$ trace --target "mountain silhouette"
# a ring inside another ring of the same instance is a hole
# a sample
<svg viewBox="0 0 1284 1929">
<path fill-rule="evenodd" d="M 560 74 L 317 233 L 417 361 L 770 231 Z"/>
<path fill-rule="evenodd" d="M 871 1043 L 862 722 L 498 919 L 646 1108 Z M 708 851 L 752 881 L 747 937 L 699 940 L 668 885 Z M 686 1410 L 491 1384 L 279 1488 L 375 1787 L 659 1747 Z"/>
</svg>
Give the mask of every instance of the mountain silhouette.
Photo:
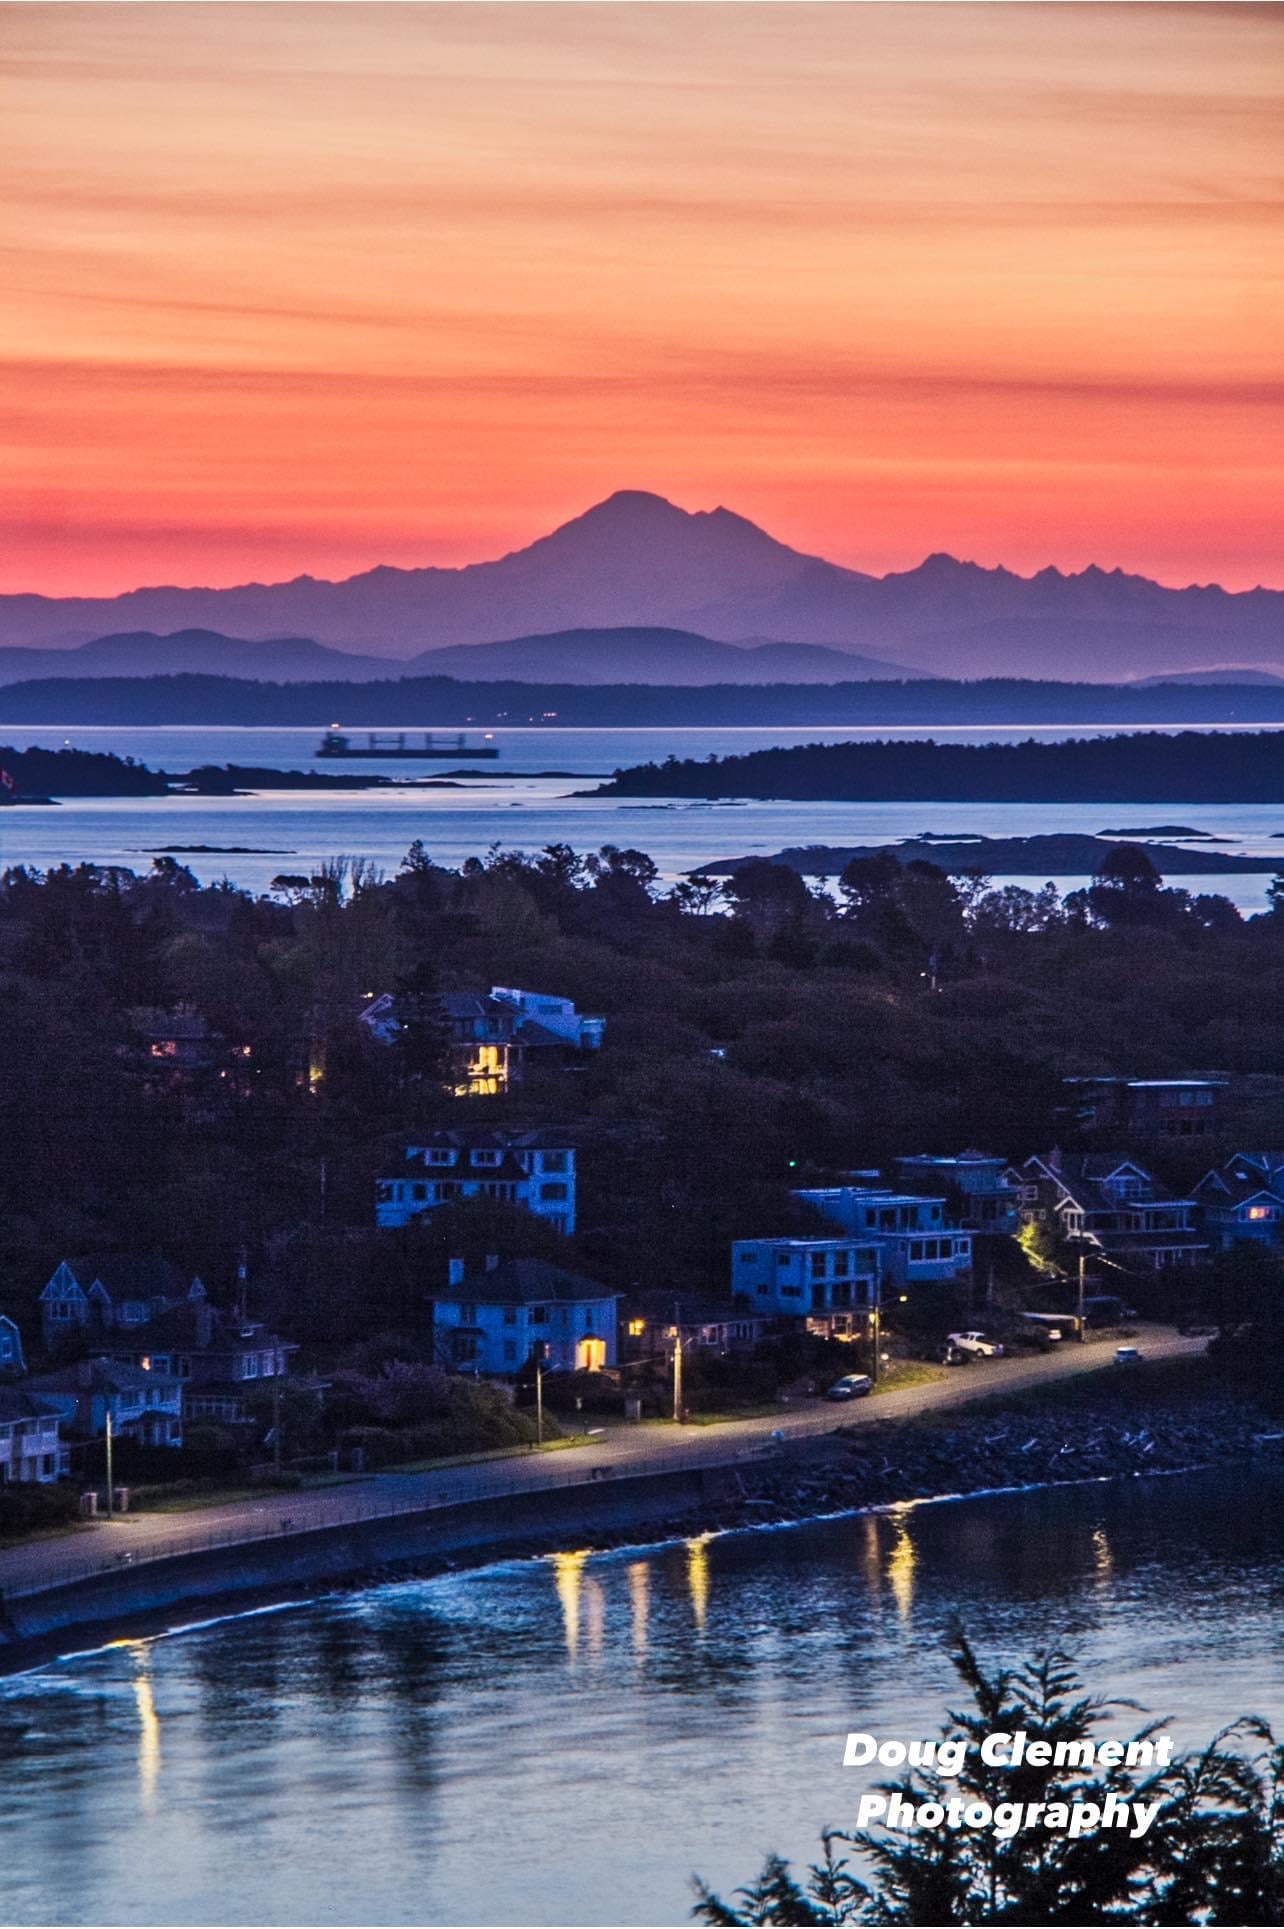
<svg viewBox="0 0 1284 1929">
<path fill-rule="evenodd" d="M 1262 589 L 1232 594 L 1214 585 L 1176 589 L 1096 565 L 1070 575 L 1049 567 L 1028 578 L 935 553 L 914 569 L 876 578 L 797 551 L 725 508 L 690 513 L 647 491 L 620 491 L 526 547 L 489 562 L 454 569 L 378 567 L 335 583 L 312 578 L 220 589 L 157 587 L 102 599 L 0 596 L 0 644 L 65 648 L 113 632 L 210 630 L 254 642 L 303 641 L 400 660 L 468 645 L 586 631 L 671 628 L 730 645 L 751 638 L 836 649 L 947 677 L 1018 676 L 1116 680 L 1230 664 L 1284 671 L 1284 592 Z M 619 659 L 602 663 L 602 680 L 620 679 Z"/>
</svg>

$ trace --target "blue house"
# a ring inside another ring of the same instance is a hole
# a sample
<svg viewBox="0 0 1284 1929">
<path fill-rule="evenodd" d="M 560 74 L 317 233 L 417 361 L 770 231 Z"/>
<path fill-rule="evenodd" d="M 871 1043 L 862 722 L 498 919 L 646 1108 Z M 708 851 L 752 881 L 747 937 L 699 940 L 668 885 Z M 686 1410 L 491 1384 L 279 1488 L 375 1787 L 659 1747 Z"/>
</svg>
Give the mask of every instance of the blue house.
<svg viewBox="0 0 1284 1929">
<path fill-rule="evenodd" d="M 483 1272 L 467 1277 L 462 1261 L 451 1261 L 449 1284 L 432 1296 L 435 1349 L 440 1362 L 466 1371 L 497 1376 L 513 1376 L 534 1357 L 548 1370 L 596 1370 L 615 1366 L 617 1359 L 617 1304 L 619 1296 L 594 1282 L 541 1259 L 519 1258 L 489 1262 Z"/>
<path fill-rule="evenodd" d="M 733 1242 L 731 1260 L 731 1284 L 734 1303 L 756 1314 L 805 1320 L 808 1329 L 832 1337 L 847 1337 L 864 1330 L 868 1317 L 880 1305 L 881 1253 L 877 1243 L 846 1238 L 770 1238 Z"/>
<path fill-rule="evenodd" d="M 1284 1247 L 1284 1152 L 1240 1153 L 1208 1172 L 1194 1189 L 1208 1242 L 1214 1251 L 1225 1251 L 1241 1240 L 1275 1252 Z"/>
<path fill-rule="evenodd" d="M 399 1227 L 418 1214 L 450 1202 L 474 1198 L 498 1199 L 522 1206 L 550 1223 L 558 1233 L 569 1235 L 575 1231 L 576 1191 L 576 1155 L 564 1129 L 448 1128 L 433 1132 L 421 1143 L 406 1148 L 401 1170 L 376 1182 L 376 1222 L 381 1227 Z"/>
<path fill-rule="evenodd" d="M 948 1221 L 945 1198 L 878 1187 L 844 1185 L 796 1190 L 793 1196 L 815 1207 L 823 1217 L 852 1237 L 876 1243 L 881 1250 L 884 1281 L 893 1285 L 946 1283 L 968 1279 L 972 1270 L 973 1233 Z"/>
<path fill-rule="evenodd" d="M 14 1321 L 6 1316 L 0 1315 L 0 1378 L 25 1373 L 25 1362 L 19 1328 Z"/>
</svg>

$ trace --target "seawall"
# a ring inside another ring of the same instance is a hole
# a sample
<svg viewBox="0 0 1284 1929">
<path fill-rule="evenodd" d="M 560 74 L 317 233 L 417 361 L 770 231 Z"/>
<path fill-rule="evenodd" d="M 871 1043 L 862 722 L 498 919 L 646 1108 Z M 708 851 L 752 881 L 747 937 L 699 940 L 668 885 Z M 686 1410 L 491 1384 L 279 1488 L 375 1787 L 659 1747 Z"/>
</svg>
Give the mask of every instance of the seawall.
<svg viewBox="0 0 1284 1929">
<path fill-rule="evenodd" d="M 0 1602 L 0 1671 L 13 1671 L 56 1644 L 55 1638 L 69 1628 L 108 1630 L 163 1625 L 177 1606 L 199 1604 L 203 1612 L 248 1596 L 285 1599 L 366 1576 L 385 1578 L 396 1569 L 437 1567 L 484 1552 L 490 1559 L 552 1543 L 572 1533 L 614 1540 L 636 1528 L 652 1529 L 689 1523 L 692 1516 L 715 1512 L 739 1496 L 737 1476 L 724 1467 L 596 1481 L 590 1486 L 556 1488 L 278 1534 L 265 1539 L 145 1561 Z"/>
</svg>

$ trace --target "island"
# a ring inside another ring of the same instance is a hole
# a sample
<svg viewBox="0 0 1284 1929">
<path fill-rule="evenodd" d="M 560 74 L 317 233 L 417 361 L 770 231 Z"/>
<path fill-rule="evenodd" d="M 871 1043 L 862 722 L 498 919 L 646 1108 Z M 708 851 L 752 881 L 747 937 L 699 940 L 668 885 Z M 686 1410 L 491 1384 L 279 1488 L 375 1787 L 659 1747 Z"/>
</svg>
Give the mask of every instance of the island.
<svg viewBox="0 0 1284 1929">
<path fill-rule="evenodd" d="M 924 862 L 952 875 L 978 874 L 993 877 L 1071 877 L 1096 874 L 1104 858 L 1119 842 L 1108 834 L 1058 833 L 1000 838 L 972 835 L 949 841 L 929 833 L 893 844 L 837 847 L 821 845 L 785 848 L 764 860 L 812 877 L 839 876 L 852 860 L 890 854 L 903 864 Z M 1145 851 L 1159 873 L 1167 875 L 1275 874 L 1282 868 L 1278 856 L 1250 856 L 1133 838 L 1124 840 Z M 730 876 L 750 864 L 765 861 L 757 854 L 730 858 L 696 867 L 689 875 L 703 877 Z"/>
<path fill-rule="evenodd" d="M 1171 734 L 1150 731 L 1063 740 L 969 744 L 923 739 L 809 744 L 699 760 L 671 758 L 623 769 L 591 796 L 771 799 L 826 802 L 847 801 L 1150 803 L 1284 802 L 1284 737 L 1272 730 L 1238 733 L 1187 731 Z"/>
</svg>

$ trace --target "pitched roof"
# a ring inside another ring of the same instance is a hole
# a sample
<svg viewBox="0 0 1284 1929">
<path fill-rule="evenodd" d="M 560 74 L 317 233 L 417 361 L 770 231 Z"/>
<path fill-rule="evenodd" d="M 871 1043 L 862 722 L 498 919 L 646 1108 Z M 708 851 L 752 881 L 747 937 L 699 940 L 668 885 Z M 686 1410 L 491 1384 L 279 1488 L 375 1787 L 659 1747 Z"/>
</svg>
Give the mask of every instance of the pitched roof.
<svg viewBox="0 0 1284 1929">
<path fill-rule="evenodd" d="M 617 1299 L 621 1296 L 598 1283 L 544 1260 L 535 1258 L 507 1259 L 485 1273 L 469 1276 L 457 1285 L 438 1289 L 431 1295 L 435 1301 L 454 1303 L 468 1302 L 507 1303 Z"/>
<path fill-rule="evenodd" d="M 23 1391 L 10 1385 L 0 1384 L 0 1425 L 47 1415 L 49 1411 Z"/>
<path fill-rule="evenodd" d="M 439 1128 L 421 1136 L 415 1144 L 406 1147 L 407 1157 L 424 1148 L 453 1147 L 457 1149 L 567 1149 L 575 1144 L 575 1134 L 567 1128 L 558 1126 L 520 1128 L 478 1125 Z"/>
<path fill-rule="evenodd" d="M 25 1384 L 36 1391 L 56 1393 L 77 1394 L 91 1391 L 122 1392 L 146 1391 L 168 1383 L 174 1376 L 156 1374 L 138 1367 L 100 1356 L 88 1362 L 73 1362 L 28 1380 Z"/>
<path fill-rule="evenodd" d="M 195 1276 L 186 1273 L 170 1262 L 156 1255 L 121 1253 L 101 1253 L 70 1258 L 63 1261 L 85 1293 L 99 1280 L 112 1299 L 184 1298 L 196 1283 Z"/>
</svg>

